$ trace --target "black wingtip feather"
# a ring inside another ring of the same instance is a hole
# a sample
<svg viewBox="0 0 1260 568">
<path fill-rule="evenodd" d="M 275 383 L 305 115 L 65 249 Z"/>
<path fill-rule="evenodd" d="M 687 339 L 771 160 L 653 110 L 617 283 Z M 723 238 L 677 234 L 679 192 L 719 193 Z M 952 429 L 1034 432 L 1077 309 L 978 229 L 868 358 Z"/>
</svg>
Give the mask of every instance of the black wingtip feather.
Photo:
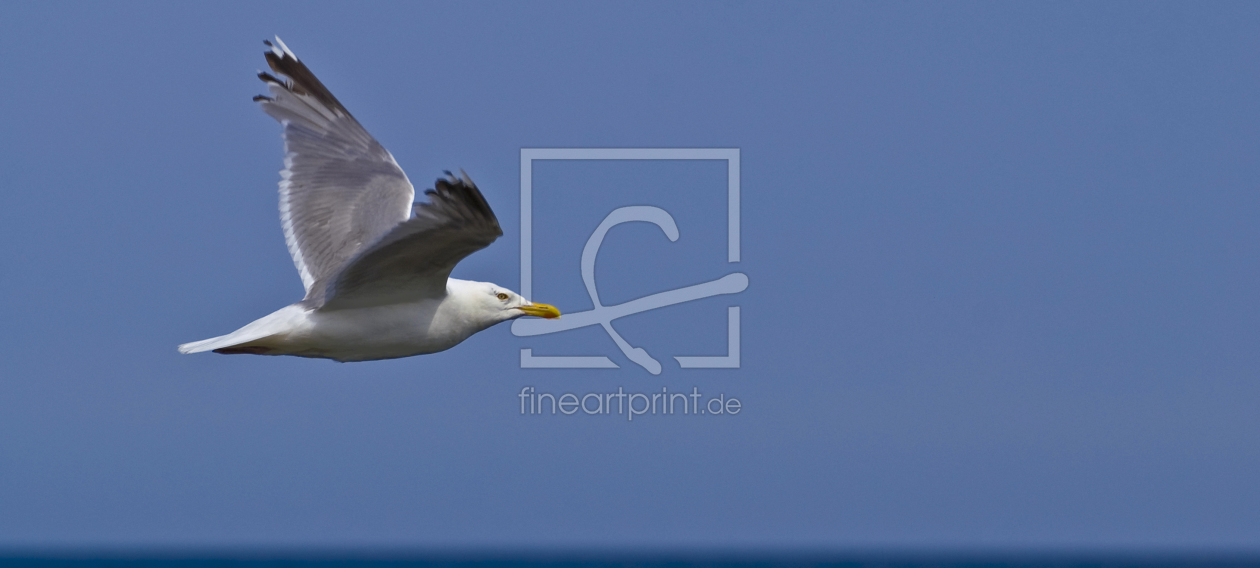
<svg viewBox="0 0 1260 568">
<path fill-rule="evenodd" d="M 289 79 L 283 82 L 275 76 L 265 73 L 260 73 L 259 78 L 266 82 L 279 85 L 298 95 L 309 95 L 315 98 L 325 105 L 347 116 L 352 116 L 349 112 L 315 76 L 309 69 L 290 52 L 286 51 L 281 55 L 277 55 L 274 50 L 264 51 L 264 56 L 271 70 L 278 75 Z M 264 40 L 265 45 L 269 47 L 275 47 L 270 41 Z"/>
<path fill-rule="evenodd" d="M 439 201 L 462 205 L 475 215 L 482 218 L 491 220 L 497 229 L 497 219 L 483 195 L 465 172 L 461 171 L 461 177 L 457 177 L 449 171 L 445 171 L 448 177 L 435 180 L 434 189 L 425 190 L 425 194 L 431 196 L 431 201 Z"/>
<path fill-rule="evenodd" d="M 279 85 L 283 87 L 285 83 L 272 75 L 266 72 L 259 72 L 257 75 L 259 79 L 267 83 Z"/>
</svg>

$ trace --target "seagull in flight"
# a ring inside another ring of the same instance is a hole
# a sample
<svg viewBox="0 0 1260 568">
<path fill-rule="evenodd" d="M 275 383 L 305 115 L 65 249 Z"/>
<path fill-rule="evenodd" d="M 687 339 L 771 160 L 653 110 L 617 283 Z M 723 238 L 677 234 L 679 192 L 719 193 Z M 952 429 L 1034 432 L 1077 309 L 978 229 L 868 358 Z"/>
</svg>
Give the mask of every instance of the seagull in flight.
<svg viewBox="0 0 1260 568">
<path fill-rule="evenodd" d="M 259 72 L 270 94 L 255 97 L 262 110 L 282 124 L 286 152 L 279 185 L 280 217 L 287 245 L 305 288 L 305 298 L 226 335 L 179 345 L 180 353 L 212 352 L 227 354 L 286 355 L 337 360 L 343 362 L 399 358 L 442 351 L 495 324 L 525 316 L 556 318 L 561 314 L 554 306 L 530 302 L 512 291 L 494 284 L 449 278 L 458 261 L 487 246 L 503 234 L 496 217 L 476 185 L 463 172 L 457 177 L 449 172 L 425 192 L 429 201 L 413 204 L 416 191 L 389 151 L 376 141 L 277 36 L 264 55 L 273 73 Z"/>
</svg>

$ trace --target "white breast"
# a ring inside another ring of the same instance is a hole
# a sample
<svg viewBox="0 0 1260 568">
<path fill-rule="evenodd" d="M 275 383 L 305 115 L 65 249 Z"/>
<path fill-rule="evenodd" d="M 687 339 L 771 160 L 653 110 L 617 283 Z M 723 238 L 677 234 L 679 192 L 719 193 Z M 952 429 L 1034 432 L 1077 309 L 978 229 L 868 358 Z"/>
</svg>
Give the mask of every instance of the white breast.
<svg viewBox="0 0 1260 568">
<path fill-rule="evenodd" d="M 324 311 L 320 310 L 308 311 L 287 330 L 266 342 L 275 354 L 328 358 L 340 361 L 356 361 L 404 357 L 447 350 L 483 328 L 462 320 L 462 315 L 447 299 L 365 308 Z"/>
</svg>

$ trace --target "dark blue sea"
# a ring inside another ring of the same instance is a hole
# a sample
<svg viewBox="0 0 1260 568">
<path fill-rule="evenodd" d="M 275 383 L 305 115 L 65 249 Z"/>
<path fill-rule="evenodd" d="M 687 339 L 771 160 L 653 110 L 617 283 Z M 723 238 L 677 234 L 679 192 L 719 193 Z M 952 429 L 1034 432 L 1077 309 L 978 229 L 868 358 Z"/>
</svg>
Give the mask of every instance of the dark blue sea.
<svg viewBox="0 0 1260 568">
<path fill-rule="evenodd" d="M 1061 555 L 1045 554 L 1023 555 L 873 555 L 869 556 L 817 555 L 704 556 L 600 555 L 559 556 L 533 555 L 515 557 L 509 556 L 343 557 L 303 557 L 299 555 L 192 555 L 185 557 L 170 555 L 113 555 L 17 554 L 0 556 L 0 568 L 10 566 L 53 567 L 170 567 L 195 568 L 226 566 L 237 568 L 311 567 L 316 568 L 393 568 L 416 567 L 489 568 L 528 567 L 532 568 L 605 567 L 685 568 L 690 567 L 800 567 L 823 566 L 867 568 L 1101 568 L 1260 567 L 1260 555 Z"/>
</svg>

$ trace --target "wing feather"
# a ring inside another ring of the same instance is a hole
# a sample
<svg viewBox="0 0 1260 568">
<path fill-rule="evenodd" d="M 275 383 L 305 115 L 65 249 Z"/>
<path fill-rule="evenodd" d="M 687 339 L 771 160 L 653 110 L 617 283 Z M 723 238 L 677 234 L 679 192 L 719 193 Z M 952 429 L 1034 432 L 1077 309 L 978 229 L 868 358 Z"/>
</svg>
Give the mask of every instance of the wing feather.
<svg viewBox="0 0 1260 568">
<path fill-rule="evenodd" d="M 254 97 L 264 111 L 282 124 L 286 153 L 280 186 L 280 212 L 286 242 L 310 299 L 316 282 L 328 280 L 368 245 L 375 242 L 409 218 L 415 190 L 391 154 L 374 139 L 299 59 L 277 37 L 275 43 L 263 42 L 271 49 L 263 54 L 275 75 L 260 72 L 259 78 L 266 83 L 270 94 Z"/>
<path fill-rule="evenodd" d="M 327 310 L 381 305 L 442 297 L 446 292 L 447 279 L 455 265 L 468 255 L 487 246 L 503 234 L 496 217 L 476 185 L 463 173 L 459 179 L 448 173 L 449 178 L 437 180 L 433 189 L 427 190 L 429 202 L 416 204 L 413 216 L 351 259 L 340 273 L 326 283 L 316 283 L 314 295 L 307 295 L 306 305 Z"/>
</svg>

